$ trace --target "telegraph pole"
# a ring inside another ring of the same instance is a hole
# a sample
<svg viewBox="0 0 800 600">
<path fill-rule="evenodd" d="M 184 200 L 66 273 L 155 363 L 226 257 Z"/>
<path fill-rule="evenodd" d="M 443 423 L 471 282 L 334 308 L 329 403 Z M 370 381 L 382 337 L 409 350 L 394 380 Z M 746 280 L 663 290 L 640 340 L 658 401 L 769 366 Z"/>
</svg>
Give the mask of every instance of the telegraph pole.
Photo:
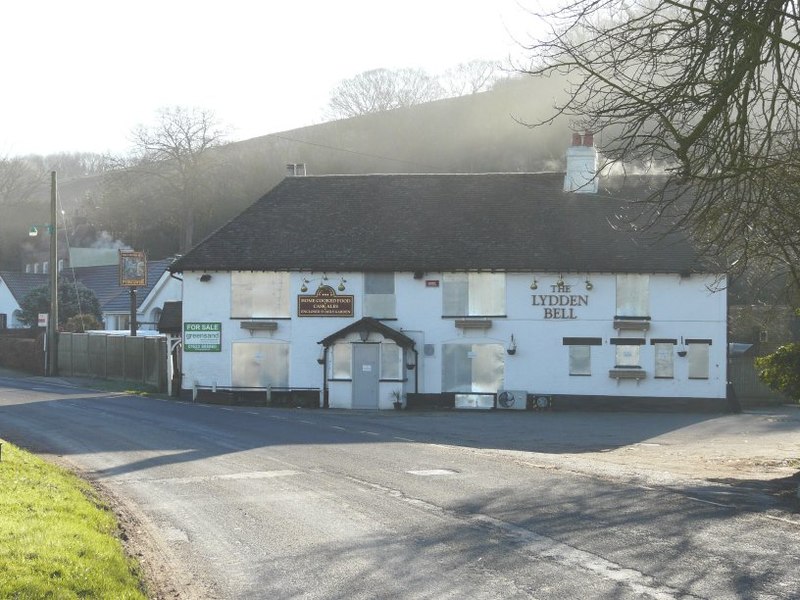
<svg viewBox="0 0 800 600">
<path fill-rule="evenodd" d="M 51 178 L 50 245 L 50 314 L 48 320 L 47 340 L 48 348 L 48 355 L 47 374 L 51 376 L 57 375 L 58 371 L 57 365 L 58 355 L 57 341 L 58 329 L 58 280 L 59 274 L 58 270 L 57 215 L 57 180 L 56 171 L 51 171 Z"/>
</svg>

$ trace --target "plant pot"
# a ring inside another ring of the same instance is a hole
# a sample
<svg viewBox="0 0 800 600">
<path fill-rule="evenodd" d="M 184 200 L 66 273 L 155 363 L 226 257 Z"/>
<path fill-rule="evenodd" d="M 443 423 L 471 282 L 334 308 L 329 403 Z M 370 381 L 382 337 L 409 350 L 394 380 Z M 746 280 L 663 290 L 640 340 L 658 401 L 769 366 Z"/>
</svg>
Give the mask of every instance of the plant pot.
<svg viewBox="0 0 800 600">
<path fill-rule="evenodd" d="M 394 401 L 393 404 L 395 410 L 401 410 L 403 405 L 401 401 Z"/>
</svg>

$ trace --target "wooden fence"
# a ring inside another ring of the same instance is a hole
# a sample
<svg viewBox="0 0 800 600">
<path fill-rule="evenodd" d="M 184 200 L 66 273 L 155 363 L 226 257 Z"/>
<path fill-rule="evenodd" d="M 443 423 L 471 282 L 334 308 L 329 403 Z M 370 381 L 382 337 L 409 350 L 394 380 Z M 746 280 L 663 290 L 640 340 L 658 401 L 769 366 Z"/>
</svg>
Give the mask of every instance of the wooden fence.
<svg viewBox="0 0 800 600">
<path fill-rule="evenodd" d="M 163 337 L 110 335 L 102 333 L 60 333 L 58 347 L 58 366 L 59 376 L 84 376 L 138 383 L 153 387 L 160 392 L 167 391 L 167 340 Z"/>
</svg>

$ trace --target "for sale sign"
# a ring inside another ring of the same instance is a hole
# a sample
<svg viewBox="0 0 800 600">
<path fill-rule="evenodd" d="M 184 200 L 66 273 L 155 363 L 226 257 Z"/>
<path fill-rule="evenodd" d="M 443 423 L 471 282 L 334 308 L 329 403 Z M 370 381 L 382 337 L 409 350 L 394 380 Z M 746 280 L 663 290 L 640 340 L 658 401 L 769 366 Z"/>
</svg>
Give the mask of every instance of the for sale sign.
<svg viewBox="0 0 800 600">
<path fill-rule="evenodd" d="M 221 322 L 184 322 L 183 347 L 184 352 L 221 352 Z"/>
</svg>

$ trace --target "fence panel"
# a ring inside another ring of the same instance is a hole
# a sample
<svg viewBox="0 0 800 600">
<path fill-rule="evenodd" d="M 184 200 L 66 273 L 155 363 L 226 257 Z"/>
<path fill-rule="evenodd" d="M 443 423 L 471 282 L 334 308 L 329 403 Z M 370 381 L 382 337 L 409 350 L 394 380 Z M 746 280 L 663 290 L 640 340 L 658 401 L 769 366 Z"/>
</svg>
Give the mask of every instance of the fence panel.
<svg viewBox="0 0 800 600">
<path fill-rule="evenodd" d="M 88 342 L 89 368 L 89 375 L 103 378 L 107 377 L 107 365 L 106 361 L 107 349 L 106 335 L 98 335 L 90 334 Z"/>
<path fill-rule="evenodd" d="M 124 376 L 124 380 L 131 381 L 144 382 L 143 372 L 144 350 L 146 338 L 135 336 L 136 337 L 124 336 L 124 353 L 125 357 L 124 364 L 125 371 Z"/>
<path fill-rule="evenodd" d="M 125 370 L 126 356 L 125 336 L 105 336 L 107 340 L 107 350 L 106 360 L 107 368 L 106 377 L 110 379 L 121 380 L 126 380 Z"/>
<path fill-rule="evenodd" d="M 166 389 L 167 365 L 167 340 L 160 337 L 158 338 L 147 338 L 144 350 L 144 383 L 157 387 L 159 389 Z"/>
<path fill-rule="evenodd" d="M 72 358 L 71 367 L 73 375 L 86 376 L 90 374 L 89 342 L 89 334 L 83 333 L 74 333 L 69 335 L 72 341 Z"/>
<path fill-rule="evenodd" d="M 741 357 L 731 357 L 729 364 L 729 378 L 740 401 L 746 403 L 748 399 L 764 401 L 779 401 L 783 399 L 781 395 L 771 390 L 759 380 L 752 356 L 743 356 Z"/>
</svg>

